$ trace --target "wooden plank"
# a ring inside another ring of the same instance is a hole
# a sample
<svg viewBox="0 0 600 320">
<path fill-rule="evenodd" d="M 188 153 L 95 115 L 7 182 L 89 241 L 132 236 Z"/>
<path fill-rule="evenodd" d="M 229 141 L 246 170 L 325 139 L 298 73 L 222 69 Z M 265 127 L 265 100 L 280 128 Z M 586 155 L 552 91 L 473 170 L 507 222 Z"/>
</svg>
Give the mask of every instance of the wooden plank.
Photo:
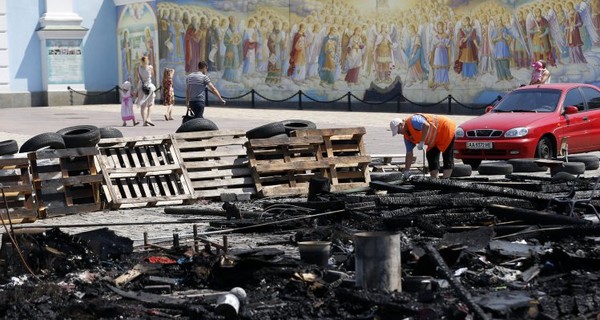
<svg viewBox="0 0 600 320">
<path fill-rule="evenodd" d="M 363 127 L 356 127 L 352 128 L 331 128 L 317 129 L 295 130 L 291 135 L 302 136 L 321 136 L 325 137 L 337 135 L 362 135 L 366 134 L 366 129 Z"/>
<path fill-rule="evenodd" d="M 283 145 L 288 146 L 298 146 L 314 144 L 319 144 L 323 142 L 323 139 L 319 136 L 308 136 L 304 137 L 280 137 L 276 138 L 256 139 L 252 139 L 248 141 L 249 148 L 266 147 L 275 147 Z"/>
<path fill-rule="evenodd" d="M 328 158 L 327 160 L 330 165 L 343 166 L 349 166 L 353 165 L 355 166 L 365 164 L 370 164 L 371 160 L 370 156 L 351 156 L 341 157 L 337 156 L 339 157 Z"/>
<path fill-rule="evenodd" d="M 236 157 L 245 155 L 239 150 L 220 150 L 218 149 L 214 151 L 210 150 L 199 151 L 187 152 L 182 152 L 181 155 L 183 160 L 196 159 L 208 158 L 231 157 Z"/>
<path fill-rule="evenodd" d="M 193 181 L 192 180 L 192 184 L 196 192 L 200 189 L 215 188 L 219 188 L 228 186 L 232 186 L 251 185 L 253 181 L 251 177 L 242 177 L 240 178 L 228 178 L 217 180 Z"/>
<path fill-rule="evenodd" d="M 244 168 L 239 168 L 223 169 L 207 171 L 192 171 L 188 170 L 188 175 L 192 181 L 196 180 L 205 179 L 214 179 L 230 177 L 249 176 L 251 175 L 251 169 L 246 167 Z"/>
<path fill-rule="evenodd" d="M 237 129 L 231 129 L 229 130 L 218 130 L 202 131 L 192 132 L 176 133 L 173 135 L 176 140 L 194 139 L 198 139 L 211 138 L 225 136 L 235 136 L 245 138 L 246 131 Z"/>
<path fill-rule="evenodd" d="M 48 180 L 35 181 L 34 184 L 36 188 L 57 188 L 63 186 L 71 186 L 83 184 L 101 183 L 103 181 L 103 177 L 100 175 L 87 175 L 85 176 L 79 176 L 63 178 Z"/>
<path fill-rule="evenodd" d="M 220 197 L 223 193 L 246 194 L 255 195 L 257 190 L 252 186 L 250 187 L 243 187 L 239 188 L 231 187 L 214 189 L 200 190 L 195 190 L 196 198 L 209 198 Z"/>
<path fill-rule="evenodd" d="M 256 171 L 259 173 L 280 172 L 285 171 L 292 171 L 315 170 L 325 168 L 329 168 L 330 164 L 327 160 L 319 161 L 313 161 L 290 162 L 286 163 L 269 163 L 265 164 L 259 163 L 256 166 Z"/>
<path fill-rule="evenodd" d="M 29 160 L 27 156 L 28 155 L 19 154 L 15 155 L 4 155 L 0 156 L 0 169 L 4 170 L 8 170 L 13 169 L 24 167 L 29 167 Z"/>
<path fill-rule="evenodd" d="M 224 137 L 215 137 L 204 140 L 193 141 L 187 140 L 178 140 L 177 142 L 179 148 L 182 152 L 188 149 L 199 148 L 208 148 L 215 147 L 219 148 L 222 147 L 243 145 L 248 139 L 244 139 L 230 136 Z"/>
<path fill-rule="evenodd" d="M 110 168 L 102 169 L 111 175 L 122 175 L 123 177 L 128 176 L 142 176 L 154 174 L 166 174 L 174 171 L 179 172 L 183 170 L 179 164 L 169 164 L 171 165 L 155 166 L 139 167 L 117 168 Z"/>
<path fill-rule="evenodd" d="M 45 149 L 34 152 L 35 158 L 36 160 L 75 157 L 93 156 L 98 154 L 98 150 L 94 147 L 86 147 L 84 148 L 79 148 L 57 149 Z"/>
<path fill-rule="evenodd" d="M 191 198 L 186 194 L 181 194 L 179 195 L 160 196 L 150 197 L 140 197 L 134 198 L 122 199 L 118 202 L 121 204 L 127 204 L 146 203 L 166 201 L 184 200 L 188 200 Z"/>
<path fill-rule="evenodd" d="M 299 185 L 293 188 L 285 186 L 267 187 L 263 188 L 260 192 L 261 196 L 266 197 L 288 196 L 301 195 L 306 195 L 308 192 L 308 183 L 302 184 L 304 185 Z"/>
<path fill-rule="evenodd" d="M 185 162 L 185 166 L 187 167 L 188 171 L 198 169 L 213 169 L 213 168 L 221 170 L 222 169 L 240 168 L 244 168 L 249 167 L 249 162 L 247 158 L 240 158 L 236 159 L 230 159 L 210 160 L 195 162 Z"/>
</svg>

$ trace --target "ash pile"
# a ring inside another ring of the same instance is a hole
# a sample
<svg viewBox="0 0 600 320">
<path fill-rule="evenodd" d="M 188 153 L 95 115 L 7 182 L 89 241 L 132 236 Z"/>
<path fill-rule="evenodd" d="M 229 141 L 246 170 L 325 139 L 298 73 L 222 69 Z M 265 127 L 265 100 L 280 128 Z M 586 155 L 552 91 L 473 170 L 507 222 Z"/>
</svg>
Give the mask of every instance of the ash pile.
<svg viewBox="0 0 600 320">
<path fill-rule="evenodd" d="M 213 203 L 211 207 L 194 205 L 165 208 L 165 212 L 211 217 L 208 228 L 188 237 L 174 237 L 170 242 L 133 247 L 133 241 L 104 228 L 77 234 L 68 234 L 59 229 L 19 229 L 4 233 L 0 259 L 0 316 L 13 319 L 411 319 L 597 319 L 600 315 L 600 231 L 597 211 L 600 201 L 597 197 L 598 179 L 562 175 L 552 178 L 518 175 L 509 175 L 497 180 L 473 178 L 442 180 L 414 176 L 408 181 L 372 181 L 367 191 L 330 193 L 325 186 L 306 197 L 273 198 L 246 202 Z M 243 237 L 245 246 L 233 244 Z"/>
</svg>

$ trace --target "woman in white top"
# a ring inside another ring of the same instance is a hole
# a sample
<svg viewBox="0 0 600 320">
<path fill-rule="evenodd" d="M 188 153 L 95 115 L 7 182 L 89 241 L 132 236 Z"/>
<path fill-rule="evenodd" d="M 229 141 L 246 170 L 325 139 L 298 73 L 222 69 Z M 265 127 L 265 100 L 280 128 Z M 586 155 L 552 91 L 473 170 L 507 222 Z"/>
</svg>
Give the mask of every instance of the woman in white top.
<svg viewBox="0 0 600 320">
<path fill-rule="evenodd" d="M 154 104 L 156 87 L 152 82 L 152 77 L 154 74 L 154 70 L 152 65 L 149 65 L 148 57 L 144 56 L 141 59 L 141 63 L 138 69 L 138 76 L 137 97 L 136 104 L 140 107 L 142 119 L 145 126 L 155 126 L 150 120 L 150 114 L 151 108 Z M 149 89 L 145 92 L 143 91 L 144 86 Z"/>
</svg>

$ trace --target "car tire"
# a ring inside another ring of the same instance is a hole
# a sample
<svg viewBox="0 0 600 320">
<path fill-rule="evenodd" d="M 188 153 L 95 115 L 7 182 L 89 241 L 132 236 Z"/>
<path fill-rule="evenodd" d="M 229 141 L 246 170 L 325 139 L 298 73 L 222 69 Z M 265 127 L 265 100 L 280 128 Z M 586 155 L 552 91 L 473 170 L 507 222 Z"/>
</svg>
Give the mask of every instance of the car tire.
<svg viewBox="0 0 600 320">
<path fill-rule="evenodd" d="M 58 134 L 62 135 L 66 148 L 71 148 L 92 147 L 96 146 L 99 141 L 101 137 L 100 131 L 98 127 L 91 125 L 78 125 L 64 128 L 57 131 Z"/>
<path fill-rule="evenodd" d="M 0 156 L 5 155 L 9 155 L 14 154 L 18 152 L 18 145 L 16 141 L 17 140 L 7 140 L 3 141 L 0 141 Z"/>
<path fill-rule="evenodd" d="M 535 157 L 537 158 L 544 159 L 553 159 L 555 156 L 555 148 L 553 143 L 550 138 L 546 137 L 542 137 L 538 142 L 536 149 Z"/>
<path fill-rule="evenodd" d="M 585 164 L 581 162 L 564 162 L 560 165 L 552 166 L 550 170 L 551 176 L 553 176 L 560 172 L 565 172 L 576 175 L 583 174 L 585 171 Z"/>
<path fill-rule="evenodd" d="M 103 147 L 107 147 L 112 146 L 118 144 L 116 143 L 105 143 L 101 140 L 106 139 L 121 138 L 123 137 L 123 133 L 118 129 L 113 127 L 101 127 L 103 128 L 99 128 L 101 139 L 98 143 L 98 146 Z"/>
<path fill-rule="evenodd" d="M 65 143 L 62 135 L 57 133 L 51 132 L 47 132 L 34 136 L 23 143 L 20 148 L 19 152 L 23 153 L 36 151 L 44 148 L 59 149 L 65 149 Z"/>
<path fill-rule="evenodd" d="M 256 139 L 269 138 L 281 134 L 287 134 L 283 122 L 279 121 L 270 123 L 251 129 L 246 132 L 246 137 L 249 139 Z"/>
<path fill-rule="evenodd" d="M 571 156 L 566 157 L 568 158 L 562 157 L 558 158 L 558 160 L 572 162 L 580 162 L 584 163 L 585 167 L 585 170 L 595 170 L 599 168 L 600 166 L 600 160 L 597 156 L 591 155 L 573 155 Z"/>
<path fill-rule="evenodd" d="M 482 161 L 483 160 L 475 159 L 463 159 L 462 162 L 466 165 L 470 165 L 472 169 L 473 170 L 477 170 Z"/>
<path fill-rule="evenodd" d="M 503 162 L 496 162 L 482 163 L 478 168 L 478 173 L 481 175 L 503 175 L 512 174 L 513 170 L 512 165 L 506 162 L 502 161 Z"/>
<path fill-rule="evenodd" d="M 183 123 L 176 131 L 176 133 L 189 132 L 211 131 L 215 130 L 219 130 L 218 126 L 212 121 L 208 119 L 204 118 L 193 118 Z"/>
<path fill-rule="evenodd" d="M 455 165 L 452 172 L 451 177 L 470 177 L 472 174 L 472 168 L 470 165 L 466 164 L 455 164 Z"/>
<path fill-rule="evenodd" d="M 316 129 L 317 127 L 315 123 L 311 121 L 307 120 L 296 119 L 293 119 L 289 120 L 283 120 L 282 123 L 284 127 L 286 133 L 289 136 L 292 131 L 299 130 Z"/>
<path fill-rule="evenodd" d="M 513 172 L 543 172 L 547 171 L 547 167 L 541 166 L 538 165 L 535 161 L 535 159 L 529 158 L 520 158 L 518 159 L 510 159 L 506 162 L 513 166 Z"/>
</svg>

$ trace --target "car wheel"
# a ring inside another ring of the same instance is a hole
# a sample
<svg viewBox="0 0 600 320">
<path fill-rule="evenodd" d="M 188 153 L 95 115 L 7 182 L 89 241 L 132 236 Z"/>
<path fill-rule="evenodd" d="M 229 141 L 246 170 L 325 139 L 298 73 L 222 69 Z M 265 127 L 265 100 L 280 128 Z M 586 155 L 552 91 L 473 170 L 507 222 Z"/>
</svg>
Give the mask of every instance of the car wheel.
<svg viewBox="0 0 600 320">
<path fill-rule="evenodd" d="M 57 131 L 57 133 L 62 135 L 66 148 L 71 148 L 92 147 L 96 146 L 100 139 L 101 135 L 98 127 L 91 125 L 78 125 L 64 128 Z"/>
<path fill-rule="evenodd" d="M 62 135 L 57 133 L 49 132 L 47 133 L 43 133 L 32 137 L 26 141 L 22 144 L 19 151 L 20 153 L 31 152 L 39 150 L 44 148 L 57 149 L 65 149 L 65 143 Z"/>
<path fill-rule="evenodd" d="M 535 157 L 537 158 L 546 159 L 550 159 L 554 158 L 554 149 L 553 144 L 550 138 L 546 137 L 542 137 L 539 141 L 536 148 L 536 153 Z"/>
<path fill-rule="evenodd" d="M 462 162 L 466 165 L 470 165 L 473 170 L 477 170 L 482 161 L 483 160 L 473 159 L 463 159 Z"/>
</svg>

